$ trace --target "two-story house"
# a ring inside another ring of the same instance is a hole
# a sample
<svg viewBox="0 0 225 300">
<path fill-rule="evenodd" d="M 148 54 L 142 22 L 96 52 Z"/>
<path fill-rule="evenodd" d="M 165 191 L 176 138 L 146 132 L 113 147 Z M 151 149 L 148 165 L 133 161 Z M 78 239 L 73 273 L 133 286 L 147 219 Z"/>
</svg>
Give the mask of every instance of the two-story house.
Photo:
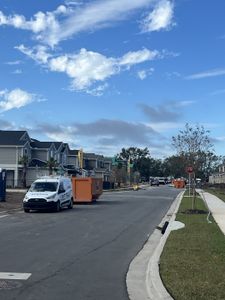
<svg viewBox="0 0 225 300">
<path fill-rule="evenodd" d="M 111 166 L 112 164 L 111 159 L 105 159 L 103 155 L 97 155 L 94 153 L 84 153 L 84 170 L 85 168 L 88 172 L 88 175 L 91 176 L 99 178 L 102 178 L 103 181 L 110 181 L 111 175 Z"/>
<path fill-rule="evenodd" d="M 0 168 L 7 170 L 7 187 L 21 187 L 24 183 L 24 174 L 26 174 L 26 185 L 29 186 L 36 178 L 49 174 L 48 162 L 52 159 L 56 162 L 56 171 L 58 174 L 62 174 L 66 173 L 72 175 L 91 176 L 101 178 L 105 181 L 110 181 L 111 171 L 111 159 L 104 158 L 104 156 L 93 153 L 85 153 L 81 150 L 71 150 L 68 144 L 62 142 L 44 141 L 44 142 L 31 138 L 26 131 L 0 131 Z"/>
<path fill-rule="evenodd" d="M 31 159 L 31 139 L 26 131 L 4 131 L 0 130 L 0 166 L 2 169 L 6 169 L 7 173 L 7 186 L 12 187 L 19 186 L 21 185 L 22 171 L 23 166 L 21 163 L 21 158 L 25 156 L 28 158 L 28 164 Z"/>
<path fill-rule="evenodd" d="M 68 174 L 73 175 L 82 174 L 81 165 L 80 167 L 79 158 L 79 150 L 73 150 L 69 149 L 67 156 L 67 164 L 66 166 Z"/>
</svg>

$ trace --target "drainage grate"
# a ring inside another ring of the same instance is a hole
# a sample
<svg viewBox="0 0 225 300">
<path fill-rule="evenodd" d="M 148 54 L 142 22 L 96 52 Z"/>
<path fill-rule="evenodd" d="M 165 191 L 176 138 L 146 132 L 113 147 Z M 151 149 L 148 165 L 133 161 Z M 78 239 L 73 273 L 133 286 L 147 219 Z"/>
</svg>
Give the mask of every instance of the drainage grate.
<svg viewBox="0 0 225 300">
<path fill-rule="evenodd" d="M 22 283 L 18 282 L 19 281 L 4 280 L 0 280 L 0 290 L 5 289 L 11 289 L 18 288 L 22 286 Z"/>
</svg>

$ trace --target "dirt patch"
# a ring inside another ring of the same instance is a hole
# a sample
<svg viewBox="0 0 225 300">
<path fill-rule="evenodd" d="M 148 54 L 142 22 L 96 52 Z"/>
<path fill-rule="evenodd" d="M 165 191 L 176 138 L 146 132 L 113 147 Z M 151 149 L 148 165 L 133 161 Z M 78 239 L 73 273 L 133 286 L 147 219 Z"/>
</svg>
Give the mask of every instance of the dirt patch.
<svg viewBox="0 0 225 300">
<path fill-rule="evenodd" d="M 6 192 L 6 201 L 4 202 L 0 202 L 0 212 L 3 211 L 9 211 L 13 209 L 18 209 L 22 208 L 22 201 L 24 197 L 25 193 L 26 192 L 18 191 L 12 191 L 14 192 L 9 191 L 11 192 Z"/>
</svg>

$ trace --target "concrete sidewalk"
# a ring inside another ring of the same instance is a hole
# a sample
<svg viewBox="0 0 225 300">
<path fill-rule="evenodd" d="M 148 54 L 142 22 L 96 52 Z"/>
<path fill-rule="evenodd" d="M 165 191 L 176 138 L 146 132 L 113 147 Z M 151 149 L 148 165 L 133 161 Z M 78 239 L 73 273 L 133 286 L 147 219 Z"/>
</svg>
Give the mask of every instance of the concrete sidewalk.
<svg viewBox="0 0 225 300">
<path fill-rule="evenodd" d="M 225 202 L 213 195 L 200 189 L 195 190 L 199 193 L 202 198 L 206 203 L 213 217 L 223 233 L 225 236 Z"/>
</svg>

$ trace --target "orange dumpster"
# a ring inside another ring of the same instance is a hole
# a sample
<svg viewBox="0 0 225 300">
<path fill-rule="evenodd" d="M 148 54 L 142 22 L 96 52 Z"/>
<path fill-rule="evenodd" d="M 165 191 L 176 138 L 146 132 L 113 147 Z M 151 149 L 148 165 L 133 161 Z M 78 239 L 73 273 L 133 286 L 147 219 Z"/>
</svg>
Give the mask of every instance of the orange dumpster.
<svg viewBox="0 0 225 300">
<path fill-rule="evenodd" d="M 87 177 L 81 178 L 76 177 L 72 177 L 72 181 L 73 199 L 74 203 L 81 202 L 90 202 L 94 201 L 99 198 L 103 191 L 103 184 L 102 179 L 98 178 Z"/>
<path fill-rule="evenodd" d="M 174 184 L 175 188 L 184 188 L 185 186 L 185 181 L 180 179 L 176 180 L 174 180 Z"/>
</svg>

